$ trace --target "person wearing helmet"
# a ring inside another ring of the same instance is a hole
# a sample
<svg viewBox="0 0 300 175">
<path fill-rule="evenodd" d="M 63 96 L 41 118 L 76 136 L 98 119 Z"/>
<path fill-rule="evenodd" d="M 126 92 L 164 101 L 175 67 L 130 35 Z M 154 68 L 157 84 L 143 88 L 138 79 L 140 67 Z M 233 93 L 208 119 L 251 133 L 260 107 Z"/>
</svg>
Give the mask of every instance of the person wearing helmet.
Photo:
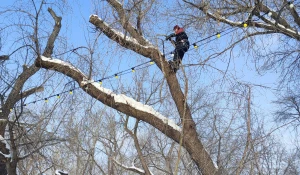
<svg viewBox="0 0 300 175">
<path fill-rule="evenodd" d="M 188 40 L 188 37 L 183 28 L 182 28 L 177 25 L 175 25 L 173 29 L 174 31 L 175 32 L 171 34 L 167 36 L 166 35 L 166 40 L 171 40 L 172 37 L 175 37 L 175 49 L 173 53 L 174 53 L 173 61 L 169 61 L 169 63 L 174 71 L 176 74 L 176 72 L 179 68 L 179 64 L 180 65 L 182 60 L 185 53 L 189 48 L 190 44 Z"/>
</svg>

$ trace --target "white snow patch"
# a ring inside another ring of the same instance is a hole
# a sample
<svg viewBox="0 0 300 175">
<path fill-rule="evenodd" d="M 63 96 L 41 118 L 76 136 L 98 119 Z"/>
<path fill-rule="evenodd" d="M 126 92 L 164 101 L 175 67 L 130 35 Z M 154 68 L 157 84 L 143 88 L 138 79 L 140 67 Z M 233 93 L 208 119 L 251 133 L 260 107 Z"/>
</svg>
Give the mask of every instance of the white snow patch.
<svg viewBox="0 0 300 175">
<path fill-rule="evenodd" d="M 141 169 L 134 166 L 134 164 L 133 162 L 131 167 L 130 165 L 130 167 L 123 164 L 114 159 L 113 160 L 114 162 L 120 166 L 128 170 L 129 170 L 141 173 L 145 173 L 145 171 Z M 150 174 L 153 175 L 153 174 L 150 170 Z"/>
<path fill-rule="evenodd" d="M 0 142 L 4 143 L 6 145 L 6 149 L 10 151 L 8 152 L 12 152 L 10 150 L 10 146 L 7 142 L 2 136 L 1 134 L 0 137 Z M 5 157 L 7 158 L 11 158 L 11 155 L 9 154 L 5 154 L 0 151 L 0 155 L 1 154 Z"/>
<path fill-rule="evenodd" d="M 81 84 L 85 84 L 89 83 L 93 84 L 96 88 L 105 93 L 109 95 L 113 96 L 116 103 L 120 103 L 132 106 L 138 110 L 154 115 L 157 118 L 163 121 L 163 123 L 168 125 L 174 129 L 180 132 L 181 132 L 181 128 L 177 125 L 176 124 L 173 120 L 169 119 L 153 109 L 151 106 L 147 105 L 145 105 L 123 94 L 116 94 L 112 92 L 112 91 L 101 86 L 100 85 L 99 83 L 95 82 L 83 81 Z"/>
<path fill-rule="evenodd" d="M 217 164 L 214 160 L 213 163 L 217 170 L 218 169 L 219 169 Z"/>
<path fill-rule="evenodd" d="M 299 32 L 294 31 L 294 30 L 289 29 L 285 29 L 288 30 L 290 32 L 295 33 L 293 34 L 298 34 L 299 36 Z"/>
<path fill-rule="evenodd" d="M 128 41 L 133 42 L 135 44 L 141 45 L 139 43 L 136 39 L 126 35 L 126 37 L 122 32 L 115 30 L 117 29 L 113 29 L 111 28 L 112 31 L 119 36 L 119 37 L 124 38 Z"/>
<path fill-rule="evenodd" d="M 92 14 L 91 16 L 90 14 L 90 18 L 93 16 L 99 18 L 99 20 L 101 20 L 104 24 L 104 25 L 109 27 L 109 24 L 108 24 L 97 15 L 96 14 Z"/>
<path fill-rule="evenodd" d="M 130 167 L 125 167 L 128 169 L 134 169 L 139 172 L 144 173 L 145 173 L 145 171 L 141 169 L 136 167 L 133 165 Z M 124 165 L 123 164 L 123 166 L 124 166 Z"/>
<path fill-rule="evenodd" d="M 115 1 L 120 4 L 122 6 L 121 2 L 117 0 Z"/>
<path fill-rule="evenodd" d="M 299 36 L 300 32 L 295 31 L 291 29 L 288 29 L 284 26 L 280 24 L 277 24 L 279 27 L 283 29 L 288 31 L 289 32 L 296 34 L 298 34 Z M 235 22 L 227 19 L 223 17 L 221 17 L 221 18 L 231 24 L 236 25 L 240 25 L 243 23 L 241 22 Z M 275 25 L 276 21 L 275 20 L 271 20 L 269 21 Z M 267 25 L 264 23 L 257 23 L 261 25 Z M 212 15 L 214 14 L 210 13 L 208 14 Z"/>
<path fill-rule="evenodd" d="M 99 15 L 92 14 L 88 17 L 91 18 L 93 16 L 98 17 L 100 19 L 98 16 Z"/>
<path fill-rule="evenodd" d="M 221 16 L 219 17 L 224 20 L 225 21 L 226 21 L 231 24 L 236 25 L 240 25 L 243 23 L 241 22 L 235 22 L 227 19 Z M 213 16 L 215 15 L 209 12 L 208 13 Z"/>
<path fill-rule="evenodd" d="M 299 32 L 289 29 L 282 25 L 277 23 L 277 24 L 276 23 L 276 22 L 277 21 L 273 20 L 269 22 L 273 23 L 274 25 L 276 25 L 274 24 L 278 25 L 278 27 L 283 28 L 281 29 L 287 30 L 287 31 L 292 33 L 300 35 L 299 34 Z"/>
<path fill-rule="evenodd" d="M 136 169 L 134 170 L 138 171 L 142 173 L 145 173 L 145 171 L 141 169 L 134 166 L 134 164 L 133 162 L 131 167 L 127 167 L 125 166 L 127 169 Z M 153 173 L 149 170 L 151 175 L 153 175 Z M 121 165 L 123 166 L 125 165 Z"/>
<path fill-rule="evenodd" d="M 66 171 L 60 170 L 56 170 L 55 173 L 55 175 L 67 175 L 69 173 Z"/>
<path fill-rule="evenodd" d="M 50 62 L 62 65 L 67 66 L 74 70 L 83 74 L 85 73 L 83 73 L 78 69 L 71 64 L 62 60 L 58 59 L 45 57 L 46 56 L 41 56 L 41 58 L 43 61 Z"/>
</svg>

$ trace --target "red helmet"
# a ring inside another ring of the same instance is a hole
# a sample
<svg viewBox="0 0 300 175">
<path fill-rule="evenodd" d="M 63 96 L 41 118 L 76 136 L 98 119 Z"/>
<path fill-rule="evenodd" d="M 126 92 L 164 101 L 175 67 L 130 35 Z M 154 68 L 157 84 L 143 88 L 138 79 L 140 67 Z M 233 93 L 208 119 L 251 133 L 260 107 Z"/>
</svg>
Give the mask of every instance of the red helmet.
<svg viewBox="0 0 300 175">
<path fill-rule="evenodd" d="M 179 29 L 181 28 L 177 25 L 176 24 L 173 28 L 173 30 L 178 29 Z"/>
</svg>

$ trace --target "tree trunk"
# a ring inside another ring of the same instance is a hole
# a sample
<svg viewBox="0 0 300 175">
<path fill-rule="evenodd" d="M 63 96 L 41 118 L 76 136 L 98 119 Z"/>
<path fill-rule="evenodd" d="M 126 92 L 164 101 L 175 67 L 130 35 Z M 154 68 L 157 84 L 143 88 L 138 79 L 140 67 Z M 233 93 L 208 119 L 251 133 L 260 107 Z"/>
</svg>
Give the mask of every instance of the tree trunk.
<svg viewBox="0 0 300 175">
<path fill-rule="evenodd" d="M 10 175 L 17 175 L 17 161 L 13 161 L 11 162 L 7 162 L 6 164 L 7 170 L 7 174 Z"/>
<path fill-rule="evenodd" d="M 2 175 L 6 175 L 7 173 L 6 167 L 6 163 L 2 161 L 4 160 L 3 159 L 1 156 L 0 169 L 0 174 Z"/>
</svg>

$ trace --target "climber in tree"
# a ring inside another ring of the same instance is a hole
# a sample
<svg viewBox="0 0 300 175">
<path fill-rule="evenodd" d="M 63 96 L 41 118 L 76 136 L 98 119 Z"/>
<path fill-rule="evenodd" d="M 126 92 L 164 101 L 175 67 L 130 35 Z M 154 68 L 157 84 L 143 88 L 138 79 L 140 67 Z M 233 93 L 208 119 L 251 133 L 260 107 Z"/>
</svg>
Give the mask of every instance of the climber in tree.
<svg viewBox="0 0 300 175">
<path fill-rule="evenodd" d="M 176 73 L 177 69 L 178 70 L 182 60 L 185 53 L 189 49 L 190 43 L 189 45 L 188 37 L 183 28 L 182 28 L 177 25 L 175 25 L 173 29 L 174 31 L 175 32 L 171 34 L 167 36 L 166 35 L 166 40 L 170 40 L 172 42 L 171 38 L 173 37 L 177 37 L 175 39 L 175 43 L 173 43 L 175 46 L 173 61 L 169 61 L 169 63 L 171 67 L 174 71 Z"/>
</svg>

